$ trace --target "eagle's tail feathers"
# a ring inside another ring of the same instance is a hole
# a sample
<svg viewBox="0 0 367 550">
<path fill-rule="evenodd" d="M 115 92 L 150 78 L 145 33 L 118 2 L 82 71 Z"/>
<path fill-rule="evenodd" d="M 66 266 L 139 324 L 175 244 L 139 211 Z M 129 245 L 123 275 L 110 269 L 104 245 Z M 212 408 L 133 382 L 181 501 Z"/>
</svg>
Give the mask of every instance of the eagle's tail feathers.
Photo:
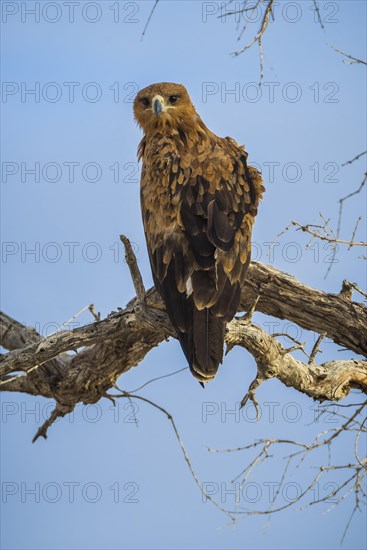
<svg viewBox="0 0 367 550">
<path fill-rule="evenodd" d="M 219 365 L 223 359 L 223 351 L 225 327 L 225 322 L 223 318 L 217 317 L 207 308 L 200 310 L 194 309 L 192 326 L 188 332 L 179 334 L 180 343 L 183 350 L 189 363 L 192 374 L 201 382 L 208 382 L 214 378 L 217 372 Z"/>
</svg>

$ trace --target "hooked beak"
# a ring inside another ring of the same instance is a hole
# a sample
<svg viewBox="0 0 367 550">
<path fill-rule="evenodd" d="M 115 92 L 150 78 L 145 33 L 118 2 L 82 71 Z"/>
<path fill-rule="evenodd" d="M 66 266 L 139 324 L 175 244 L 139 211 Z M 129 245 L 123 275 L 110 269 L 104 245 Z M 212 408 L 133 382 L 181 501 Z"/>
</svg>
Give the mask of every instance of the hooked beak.
<svg viewBox="0 0 367 550">
<path fill-rule="evenodd" d="M 159 117 L 163 110 L 163 105 L 160 99 L 156 98 L 155 100 L 154 98 L 153 109 L 154 113 Z"/>
</svg>

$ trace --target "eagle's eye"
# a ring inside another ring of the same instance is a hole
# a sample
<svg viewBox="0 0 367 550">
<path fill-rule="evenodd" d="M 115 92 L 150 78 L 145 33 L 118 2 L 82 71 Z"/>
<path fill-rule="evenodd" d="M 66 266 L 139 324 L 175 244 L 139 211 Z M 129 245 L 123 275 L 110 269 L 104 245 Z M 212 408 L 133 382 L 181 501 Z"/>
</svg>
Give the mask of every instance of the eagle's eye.
<svg viewBox="0 0 367 550">
<path fill-rule="evenodd" d="M 146 107 L 148 107 L 150 104 L 150 102 L 148 98 L 145 97 L 141 99 L 141 103 Z"/>
<path fill-rule="evenodd" d="M 179 96 L 177 95 L 173 95 L 169 96 L 169 102 L 170 104 L 174 104 L 178 102 Z"/>
</svg>

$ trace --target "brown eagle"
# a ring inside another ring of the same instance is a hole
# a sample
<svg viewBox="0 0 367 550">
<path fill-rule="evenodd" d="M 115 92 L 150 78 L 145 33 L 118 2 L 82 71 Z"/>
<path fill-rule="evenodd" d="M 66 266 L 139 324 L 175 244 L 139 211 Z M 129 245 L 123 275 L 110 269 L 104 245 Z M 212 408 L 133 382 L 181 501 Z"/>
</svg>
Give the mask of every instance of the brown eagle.
<svg viewBox="0 0 367 550">
<path fill-rule="evenodd" d="M 143 160 L 141 180 L 141 208 L 148 251 L 155 286 L 163 300 L 193 375 L 202 383 L 213 379 L 223 358 L 223 348 L 226 323 L 232 319 L 239 306 L 241 290 L 250 261 L 252 228 L 262 194 L 264 190 L 260 173 L 248 164 L 246 151 L 232 139 L 218 137 L 207 128 L 196 111 L 185 86 L 165 82 L 150 85 L 139 92 L 134 100 L 134 117 L 145 133 L 138 150 L 138 158 Z"/>
</svg>

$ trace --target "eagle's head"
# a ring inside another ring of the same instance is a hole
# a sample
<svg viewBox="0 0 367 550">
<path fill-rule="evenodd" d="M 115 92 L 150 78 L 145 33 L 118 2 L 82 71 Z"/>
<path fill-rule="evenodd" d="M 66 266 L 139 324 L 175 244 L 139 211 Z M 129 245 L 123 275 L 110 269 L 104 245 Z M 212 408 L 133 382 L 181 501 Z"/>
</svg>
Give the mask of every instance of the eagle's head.
<svg viewBox="0 0 367 550">
<path fill-rule="evenodd" d="M 146 134 L 152 131 L 178 128 L 195 123 L 199 118 L 192 103 L 189 95 L 185 87 L 180 84 L 164 82 L 153 84 L 139 91 L 134 101 L 134 116 L 138 124 Z"/>
</svg>

